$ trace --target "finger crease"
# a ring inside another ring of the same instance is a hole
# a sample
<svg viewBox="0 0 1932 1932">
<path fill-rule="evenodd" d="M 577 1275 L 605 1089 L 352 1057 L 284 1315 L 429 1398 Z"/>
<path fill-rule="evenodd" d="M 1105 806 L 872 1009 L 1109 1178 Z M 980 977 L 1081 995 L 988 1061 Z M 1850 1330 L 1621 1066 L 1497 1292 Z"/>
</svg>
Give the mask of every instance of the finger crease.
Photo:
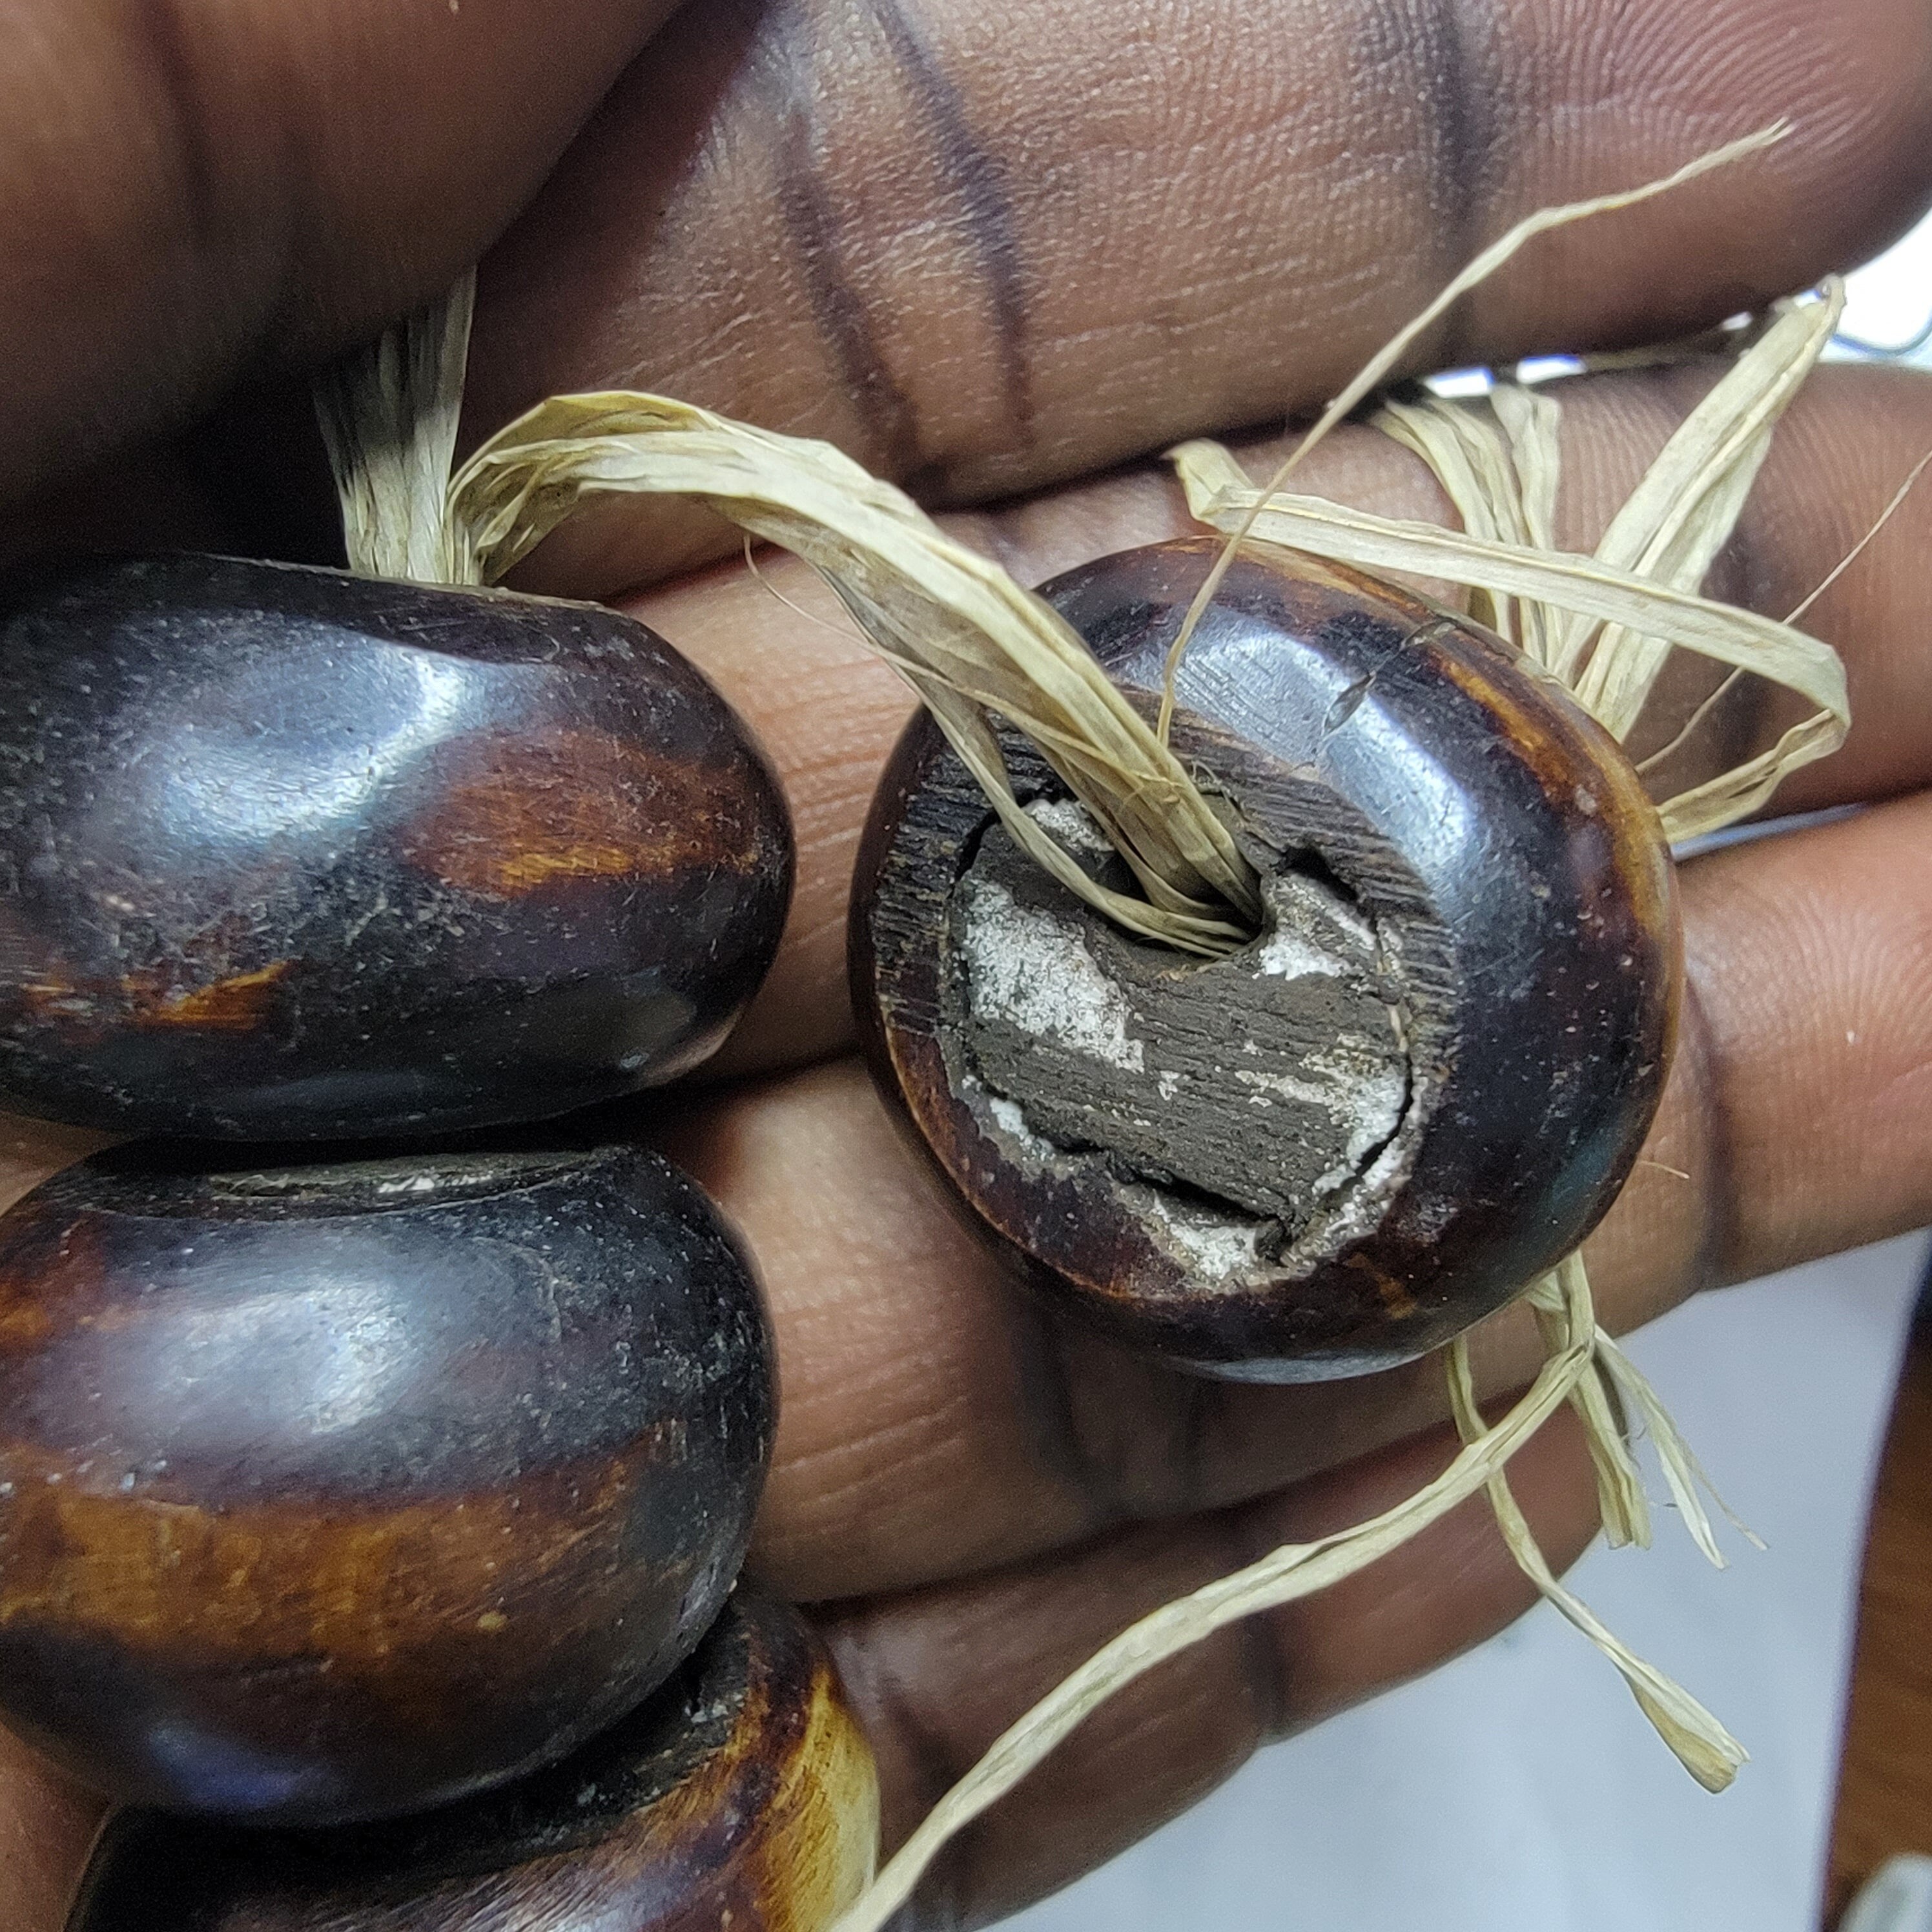
<svg viewBox="0 0 1932 1932">
<path fill-rule="evenodd" d="M 846 270 L 837 216 L 816 162 L 816 131 L 811 106 L 800 92 L 809 68 L 802 60 L 778 62 L 794 94 L 786 104 L 784 133 L 777 149 L 778 199 L 780 213 L 805 280 L 806 293 L 820 334 L 834 359 L 844 390 L 857 410 L 877 448 L 875 463 L 890 474 L 902 476 L 920 466 L 919 429 L 910 398 L 886 364 L 873 320 Z"/>
<path fill-rule="evenodd" d="M 975 136 L 961 91 L 944 70 L 895 0 L 871 0 L 871 10 L 907 82 L 924 108 L 942 170 L 956 196 L 992 316 L 1006 414 L 1018 447 L 1029 448 L 1034 441 L 1035 409 L 1028 338 L 1028 292 L 1013 204 L 1002 162 Z"/>
<path fill-rule="evenodd" d="M 1083 1514 L 1082 1533 L 1093 1534 L 1121 1522 L 1126 1515 L 1114 1472 L 1106 1460 L 1093 1454 L 1080 1424 L 1073 1371 L 1067 1358 L 1070 1340 L 1057 1321 L 1039 1310 L 1016 1304 L 1010 1330 L 1019 1404 L 1034 1461 L 1073 1491 Z"/>
<path fill-rule="evenodd" d="M 1724 1058 L 1708 1018 L 1696 962 L 1686 958 L 1676 1060 L 1683 1078 L 1696 1144 L 1700 1150 L 1704 1184 L 1698 1192 L 1697 1226 L 1689 1265 L 1688 1291 L 1696 1293 L 1728 1280 L 1732 1258 L 1742 1250 L 1735 1154 L 1736 1138 L 1727 1095 Z"/>
</svg>

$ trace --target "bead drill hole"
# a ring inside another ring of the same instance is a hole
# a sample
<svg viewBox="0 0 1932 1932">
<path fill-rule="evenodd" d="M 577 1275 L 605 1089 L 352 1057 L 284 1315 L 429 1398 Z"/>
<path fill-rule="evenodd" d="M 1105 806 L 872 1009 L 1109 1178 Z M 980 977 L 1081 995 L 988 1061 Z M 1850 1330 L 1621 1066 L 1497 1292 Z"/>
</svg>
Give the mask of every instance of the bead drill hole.
<svg viewBox="0 0 1932 1932">
<path fill-rule="evenodd" d="M 1325 866 L 1287 860 L 1263 878 L 1266 925 L 1250 946 L 1221 960 L 1203 961 L 1121 934 L 1042 872 L 994 821 L 984 830 L 950 898 L 944 983 L 961 1054 L 958 1086 L 1018 1159 L 1041 1166 L 1104 1164 L 1120 1183 L 1148 1191 L 1175 1250 L 1208 1281 L 1274 1262 L 1298 1242 L 1327 1247 L 1330 1224 L 1379 1209 L 1368 1201 L 1407 1114 L 1412 1087 L 1398 950 Z M 1084 866 L 1112 885 L 1120 868 L 1094 820 L 1072 800 L 1046 798 L 1028 809 Z"/>
</svg>

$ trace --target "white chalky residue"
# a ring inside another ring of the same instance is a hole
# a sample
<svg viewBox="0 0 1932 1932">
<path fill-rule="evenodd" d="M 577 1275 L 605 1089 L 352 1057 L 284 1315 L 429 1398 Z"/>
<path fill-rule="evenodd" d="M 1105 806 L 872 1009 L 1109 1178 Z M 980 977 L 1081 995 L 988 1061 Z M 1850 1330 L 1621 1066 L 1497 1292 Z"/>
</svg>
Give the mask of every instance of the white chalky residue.
<svg viewBox="0 0 1932 1932">
<path fill-rule="evenodd" d="M 1174 1098 L 1179 1088 L 1179 1076 L 1172 1071 L 1163 1071 L 1158 1074 L 1156 1084 L 1160 1099 L 1170 1101 Z"/>
<path fill-rule="evenodd" d="M 1121 989 L 1100 969 L 1076 928 L 1049 912 L 1021 906 L 998 881 L 969 877 L 961 884 L 963 950 L 971 1011 L 982 1022 L 1004 1022 L 1023 1034 L 1052 1042 L 1075 1053 L 1137 1073 L 1144 1071 L 1144 1046 L 1126 1034 L 1129 1007 Z"/>
<path fill-rule="evenodd" d="M 1407 1082 L 1400 1070 L 1385 1069 L 1358 1084 L 1358 1108 L 1342 1161 L 1319 1177 L 1313 1185 L 1318 1196 L 1331 1193 L 1353 1178 L 1370 1150 L 1390 1138 L 1400 1125 L 1406 1097 Z"/>
<path fill-rule="evenodd" d="M 1339 976 L 1347 970 L 1343 962 L 1315 944 L 1300 933 L 1286 926 L 1278 926 L 1261 944 L 1256 955 L 1256 968 L 1262 974 L 1288 979 L 1315 975 Z"/>
<path fill-rule="evenodd" d="M 1070 799 L 1038 799 L 1024 808 L 1035 822 L 1069 850 L 1094 857 L 1112 858 L 1114 850 L 1093 815 L 1077 800 Z"/>
<path fill-rule="evenodd" d="M 404 1193 L 419 1193 L 433 1192 L 440 1184 L 443 1177 L 437 1172 L 430 1172 L 416 1174 L 399 1178 L 388 1178 L 376 1179 L 372 1191 L 379 1197 Z"/>
<path fill-rule="evenodd" d="M 1263 894 L 1272 919 L 1272 926 L 1253 955 L 1256 970 L 1264 975 L 1290 979 L 1311 975 L 1338 976 L 1366 967 L 1375 955 L 1376 934 L 1368 922 L 1328 889 L 1313 880 L 1289 873 L 1267 880 Z M 1342 956 L 1352 952 L 1358 956 L 1352 961 Z"/>
<path fill-rule="evenodd" d="M 1304 931 L 1325 926 L 1364 955 L 1372 954 L 1377 935 L 1370 920 L 1329 890 L 1314 880 L 1291 873 L 1280 875 L 1264 886 L 1264 896 L 1274 908 L 1278 921 L 1285 913 L 1294 925 Z"/>
<path fill-rule="evenodd" d="M 1263 1096 L 1271 1094 L 1319 1108 L 1340 1118 L 1346 1106 L 1346 1097 L 1325 1084 L 1299 1079 L 1288 1074 L 1258 1072 L 1247 1069 L 1236 1069 L 1233 1077 L 1243 1086 L 1261 1091 L 1250 1094 L 1251 1104 L 1264 1104 Z"/>
<path fill-rule="evenodd" d="M 1396 1178 L 1407 1156 L 1407 1150 L 1398 1142 L 1391 1142 L 1361 1174 L 1362 1190 L 1351 1198 L 1354 1213 L 1346 1212 L 1338 1216 L 1329 1238 L 1332 1242 L 1342 1239 L 1352 1239 L 1371 1232 L 1380 1222 L 1383 1204 L 1378 1197 Z"/>
<path fill-rule="evenodd" d="M 1263 1224 L 1187 1210 L 1156 1190 L 1146 1195 L 1169 1250 L 1206 1280 L 1219 1281 L 1258 1265 L 1258 1238 Z"/>
<path fill-rule="evenodd" d="M 1316 1216 L 1300 1235 L 1286 1261 L 1292 1264 L 1295 1257 L 1304 1253 L 1333 1254 L 1348 1243 L 1370 1235 L 1381 1224 L 1390 1192 L 1401 1177 L 1411 1153 L 1405 1139 L 1392 1139 L 1356 1180 L 1356 1184 L 1341 1193 L 1332 1211 Z"/>
<path fill-rule="evenodd" d="M 1057 1150 L 1053 1143 L 1034 1132 L 1021 1106 L 1005 1096 L 988 1094 L 987 1098 L 988 1110 L 1001 1130 L 1035 1154 L 1050 1154 Z"/>
</svg>

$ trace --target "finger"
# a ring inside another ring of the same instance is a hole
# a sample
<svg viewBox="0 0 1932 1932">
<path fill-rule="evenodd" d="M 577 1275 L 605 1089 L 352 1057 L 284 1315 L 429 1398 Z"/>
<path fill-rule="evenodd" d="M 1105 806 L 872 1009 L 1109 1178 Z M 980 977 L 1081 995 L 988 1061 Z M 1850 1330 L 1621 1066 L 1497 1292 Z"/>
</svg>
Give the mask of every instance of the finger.
<svg viewBox="0 0 1932 1932">
<path fill-rule="evenodd" d="M 1231 1628 L 1141 1679 L 1100 1708 L 1041 1767 L 942 1854 L 911 1909 L 914 1924 L 957 1926 L 990 1921 L 1064 1885 L 1188 1808 L 1268 1740 L 1296 1731 L 1438 1664 L 1503 1628 L 1533 1600 L 1479 1496 L 1372 1568 L 1305 1600 Z M 1360 1522 L 1415 1490 L 1440 1468 L 1451 1445 L 1438 1434 L 1240 1510 L 1118 1537 L 1060 1560 L 833 1614 L 826 1622 L 842 1672 L 880 1760 L 886 1846 L 895 1846 L 1009 1723 L 1133 1618 L 1275 1547 Z M 1579 1555 L 1594 1531 L 1594 1491 L 1580 1438 L 1565 1418 L 1552 1424 L 1511 1463 L 1511 1484 L 1550 1556 L 1560 1568 Z"/>
<path fill-rule="evenodd" d="M 102 1802 L 72 1784 L 4 1730 L 0 1729 L 0 1932 L 58 1932 L 104 1807 Z"/>
<path fill-rule="evenodd" d="M 739 1072 L 821 1058 L 850 1040 L 844 969 L 844 922 L 850 869 L 879 769 L 913 706 L 901 682 L 860 645 L 836 602 L 801 566 L 776 557 L 750 574 L 740 562 L 630 599 L 628 606 L 698 663 L 745 715 L 776 758 L 798 824 L 800 862 L 790 920 L 776 967 L 715 1071 Z M 1831 367 L 1818 371 L 1791 410 L 1710 585 L 1713 592 L 1780 617 L 1809 596 L 1868 532 L 1932 440 L 1932 379 L 1913 371 Z M 1932 546 L 1932 473 L 1870 547 L 1804 616 L 1808 628 L 1838 646 L 1849 665 L 1854 724 L 1846 748 L 1787 783 L 1777 808 L 1797 809 L 1889 795 L 1932 782 L 1932 692 L 1922 622 Z M 1563 383 L 1562 544 L 1588 550 L 1665 440 L 1715 378 L 1707 364 L 1690 368 Z M 1165 469 L 1145 468 L 955 522 L 956 528 L 1030 583 L 1106 552 L 1197 530 Z M 1376 431 L 1345 430 L 1312 460 L 1298 486 L 1390 515 L 1452 520 L 1448 506 L 1418 461 Z M 1747 680 L 1653 776 L 1659 796 L 1686 787 L 1768 742 L 1789 716 L 1758 680 Z M 1670 692 L 1632 743 L 1636 755 L 1660 746 L 1720 673 L 1684 652 Z M 1270 446 L 1249 453 L 1251 469 L 1269 466 Z"/>
<path fill-rule="evenodd" d="M 1588 1250 L 1600 1292 L 1618 1324 L 1632 1327 L 1698 1287 L 1748 1279 L 1932 1222 L 1932 795 L 1920 794 L 1846 820 L 1711 854 L 1683 867 L 1688 1000 L 1677 1064 L 1647 1151 L 1658 1164 L 1641 1168 Z"/>
<path fill-rule="evenodd" d="M 875 0 L 802 3 L 688 10 L 630 72 L 486 268 L 469 412 L 478 434 L 556 390 L 627 386 L 661 390 L 782 430 L 826 437 L 933 500 L 965 503 L 1081 474 L 1190 434 L 1289 415 L 1325 400 L 1486 242 L 1535 208 L 1654 178 L 1726 139 L 1788 116 L 1795 131 L 1780 148 L 1648 206 L 1547 238 L 1474 296 L 1417 353 L 1421 365 L 1670 338 L 1859 260 L 1908 223 L 1932 178 L 1932 21 L 1916 0 L 1860 0 L 1826 10 L 1796 0 L 1647 0 L 1586 10 L 1570 0 L 1412 8 L 1374 0 L 1210 0 L 1180 16 L 1154 1 Z M 583 595 L 664 575 L 678 556 L 662 521 L 629 507 L 576 524 L 551 549 L 544 582 Z"/>
<path fill-rule="evenodd" d="M 259 358 L 308 358 L 346 342 L 445 287 L 528 197 L 610 81 L 672 7 L 668 0 L 332 0 L 329 5 L 236 0 L 188 7 L 176 0 L 78 0 L 56 8 L 10 0 L 0 5 L 0 256 L 23 268 L 0 281 L 0 338 L 13 350 L 0 406 L 0 501 L 187 415 Z"/>
<path fill-rule="evenodd" d="M 653 1124 L 651 1138 L 697 1178 L 742 1230 L 768 1289 L 783 1371 L 780 1432 L 758 1532 L 756 1564 L 775 1587 L 799 1601 L 868 1594 L 963 1576 L 1077 1543 L 1124 1522 L 1182 1515 L 1262 1492 L 1396 1440 L 1444 1414 L 1439 1367 L 1432 1362 L 1354 1382 L 1267 1390 L 1183 1374 L 1054 1318 L 1012 1285 L 897 1132 L 860 1068 L 847 1060 L 694 1107 L 686 1117 Z"/>
</svg>

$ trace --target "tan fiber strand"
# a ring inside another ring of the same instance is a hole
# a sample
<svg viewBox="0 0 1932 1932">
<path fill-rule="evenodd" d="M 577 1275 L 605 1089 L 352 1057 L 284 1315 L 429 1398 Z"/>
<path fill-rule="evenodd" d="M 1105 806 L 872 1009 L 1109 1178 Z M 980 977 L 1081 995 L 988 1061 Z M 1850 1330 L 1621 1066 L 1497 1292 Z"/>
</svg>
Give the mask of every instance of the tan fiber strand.
<svg viewBox="0 0 1932 1932">
<path fill-rule="evenodd" d="M 1820 706 L 1814 718 L 1782 740 L 1774 756 L 1740 767 L 1734 786 L 1717 780 L 1700 792 L 1734 819 L 1754 808 L 1790 770 L 1836 749 L 1850 724 L 1849 704 L 1842 663 L 1829 646 L 1784 623 L 1604 565 L 1593 557 L 1481 539 L 1426 524 L 1383 518 L 1312 497 L 1279 494 L 1258 508 L 1262 495 L 1221 445 L 1196 440 L 1170 452 L 1193 515 L 1214 527 L 1230 531 L 1250 523 L 1258 538 L 1360 566 L 1479 586 L 1495 594 L 1534 598 L 1557 614 L 1578 613 L 1744 669 L 1793 689 Z"/>
<path fill-rule="evenodd" d="M 1840 718 L 1822 711 L 1790 728 L 1771 748 L 1714 778 L 1666 800 L 1658 809 L 1666 837 L 1673 844 L 1725 828 L 1750 815 L 1767 803 L 1790 772 L 1834 752 L 1843 742 L 1846 726 Z"/>
<path fill-rule="evenodd" d="M 1429 304 L 1372 357 L 1336 398 L 1279 468 L 1271 484 L 1276 488 L 1315 446 L 1382 382 L 1413 346 L 1460 298 L 1492 276 L 1530 242 L 1547 232 L 1630 208 L 1674 190 L 1703 176 L 1769 148 L 1788 136 L 1791 124 L 1783 120 L 1700 155 L 1666 176 L 1633 188 L 1537 210 L 1476 256 Z"/>
<path fill-rule="evenodd" d="M 1555 512 L 1559 478 L 1558 408 L 1550 398 L 1515 386 L 1498 384 L 1490 396 L 1462 408 L 1390 399 L 1373 417 L 1374 425 L 1429 464 L 1472 537 L 1544 553 L 1553 548 Z M 1518 646 L 1539 666 L 1551 665 L 1549 614 L 1536 598 L 1498 595 L 1485 585 L 1471 586 L 1470 614 Z"/>
<path fill-rule="evenodd" d="M 483 581 L 496 580 L 590 493 L 627 492 L 688 496 L 809 562 L 824 576 L 874 646 L 910 680 L 1022 846 L 1069 889 L 1130 930 L 1192 951 L 1222 952 L 1246 942 L 1260 909 L 1254 872 L 1181 766 L 1108 679 L 1065 620 L 992 562 L 948 537 L 906 497 L 826 444 L 772 435 L 665 398 L 626 394 L 554 398 L 498 433 L 464 465 L 450 488 L 450 518 Z M 1033 741 L 1106 831 L 1147 894 L 1144 900 L 1109 891 L 1088 878 L 1017 804 L 989 719 L 1003 718 Z"/>
<path fill-rule="evenodd" d="M 1597 1347 L 1600 1362 L 1649 1437 L 1657 1453 L 1674 1501 L 1699 1549 L 1715 1568 L 1726 1568 L 1698 1491 L 1708 1494 L 1735 1528 L 1754 1547 L 1762 1551 L 1766 1545 L 1726 1504 L 1650 1384 L 1618 1344 L 1600 1333 Z"/>
<path fill-rule="evenodd" d="M 1774 326 L 1748 348 L 1678 429 L 1612 520 L 1594 553 L 1600 560 L 1690 591 L 1696 590 L 1733 527 L 1768 448 L 1773 428 L 1829 340 L 1844 307 L 1844 285 L 1832 278 L 1819 301 L 1780 304 Z M 1590 626 L 1574 619 L 1553 667 L 1616 736 L 1627 736 L 1669 655 L 1670 643 L 1616 628 L 1598 636 L 1582 664 Z"/>
<path fill-rule="evenodd" d="M 350 568 L 365 574 L 446 584 L 473 584 L 481 582 L 448 514 L 447 494 L 459 423 L 474 295 L 474 276 L 465 275 L 441 302 L 410 316 L 370 344 L 325 370 L 315 385 L 316 409 L 341 503 Z"/>
<path fill-rule="evenodd" d="M 1922 455 L 1894 493 L 1882 512 L 1858 540 L 1787 616 L 1786 622 L 1795 624 L 1858 560 L 1890 522 L 1929 466 L 1932 466 L 1932 450 Z"/>
<path fill-rule="evenodd" d="M 1721 1791 L 1732 1782 L 1748 1754 L 1714 1718 L 1678 1685 L 1630 1651 L 1582 1603 L 1556 1579 L 1517 1503 L 1502 1466 L 1490 1478 L 1487 1487 L 1498 1526 L 1514 1560 L 1544 1598 L 1618 1668 L 1642 1711 L 1688 1770 L 1707 1790 Z M 1466 1340 L 1459 1336 L 1446 1352 L 1452 1412 L 1466 1446 L 1478 1447 L 1492 1434 L 1477 1406 Z"/>
<path fill-rule="evenodd" d="M 1695 736 L 1725 699 L 1739 686 L 1745 675 L 1742 669 L 1734 668 L 1696 706 L 1678 730 L 1665 745 L 1636 763 L 1634 768 L 1639 777 L 1645 777 L 1664 765 Z"/>
<path fill-rule="evenodd" d="M 1502 424 L 1486 408 L 1440 409 L 1390 398 L 1375 415 L 1374 426 L 1425 460 L 1456 510 L 1467 535 L 1480 540 L 1533 547 L 1527 530 L 1511 513 L 1521 497 Z M 1471 586 L 1468 591 L 1468 614 L 1541 662 L 1543 652 L 1532 646 L 1523 617 L 1533 608 L 1492 592 L 1487 586 Z"/>
<path fill-rule="evenodd" d="M 1433 299 L 1380 350 L 1334 399 L 1278 466 L 1261 493 L 1261 504 L 1275 496 L 1304 458 L 1396 368 L 1412 348 L 1461 298 L 1493 275 L 1526 246 L 1543 233 L 1637 205 L 1776 145 L 1790 133 L 1790 123 L 1782 121 L 1698 157 L 1668 176 L 1631 189 L 1535 211 L 1474 257 Z M 1259 502 L 1230 533 L 1234 539 L 1197 592 L 1168 656 L 1159 733 L 1165 742 L 1172 710 L 1174 676 L 1181 656 L 1237 552 L 1239 542 L 1254 532 Z"/>
</svg>

